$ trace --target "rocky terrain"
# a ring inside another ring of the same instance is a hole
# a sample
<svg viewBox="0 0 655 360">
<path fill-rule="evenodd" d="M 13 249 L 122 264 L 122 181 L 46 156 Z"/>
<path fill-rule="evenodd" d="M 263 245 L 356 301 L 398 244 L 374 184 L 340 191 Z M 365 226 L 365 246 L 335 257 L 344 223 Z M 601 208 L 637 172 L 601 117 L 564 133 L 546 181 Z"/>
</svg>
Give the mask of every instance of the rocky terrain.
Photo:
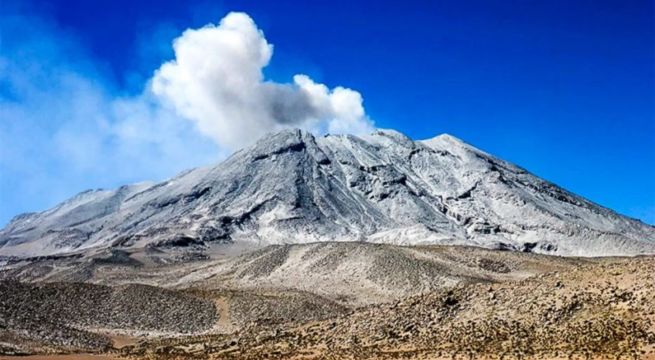
<svg viewBox="0 0 655 360">
<path fill-rule="evenodd" d="M 292 245 L 274 245 L 237 256 L 196 259 L 179 259 L 178 253 L 143 251 L 128 252 L 115 250 L 90 257 L 86 256 L 53 256 L 36 261 L 31 259 L 18 261 L 8 265 L 0 273 L 0 278 L 15 279 L 33 282 L 85 282 L 108 285 L 139 283 L 174 289 L 194 288 L 207 290 L 272 291 L 286 290 L 311 294 L 351 307 L 391 301 L 404 297 L 454 286 L 461 283 L 492 282 L 515 280 L 550 271 L 571 269 L 578 265 L 598 260 L 590 259 L 552 257 L 520 252 L 503 252 L 471 247 L 437 246 L 417 246 L 411 247 L 382 244 L 330 242 Z"/>
<path fill-rule="evenodd" d="M 289 130 L 263 138 L 253 146 L 237 152 L 217 166 L 193 169 L 161 183 L 140 183 L 113 190 L 89 190 L 44 212 L 19 215 L 0 231 L 0 255 L 9 260 L 14 256 L 24 257 L 60 254 L 90 254 L 107 249 L 210 247 L 219 244 L 242 244 L 250 248 L 276 244 L 305 243 L 325 241 L 359 241 L 410 245 L 431 244 L 452 244 L 573 256 L 600 256 L 655 254 L 655 228 L 602 207 L 531 174 L 526 170 L 488 154 L 449 135 L 442 135 L 426 141 L 414 141 L 393 130 L 381 130 L 369 136 L 331 135 L 320 137 L 298 130 Z"/>
<path fill-rule="evenodd" d="M 359 309 L 350 314 L 302 324 L 282 324 L 275 326 L 254 326 L 230 335 L 208 335 L 157 339 L 122 349 L 121 355 L 136 359 L 149 358 L 270 359 L 501 359 L 655 359 L 655 258 L 612 259 L 562 272 L 554 272 L 516 281 L 464 284 L 449 289 L 406 298 L 389 304 L 373 305 Z"/>
<path fill-rule="evenodd" d="M 210 329 L 218 319 L 216 309 L 211 301 L 179 291 L 172 291 L 150 286 L 136 284 L 112 287 L 79 283 L 52 283 L 32 284 L 6 280 L 0 282 L 0 347 L 5 347 L 5 352 L 62 351 L 70 350 L 99 351 L 108 349 L 112 343 L 109 337 L 102 333 L 106 330 L 118 330 L 132 334 L 153 335 L 195 333 Z"/>
<path fill-rule="evenodd" d="M 0 270 L 0 354 L 48 354 L 82 352 L 134 358 L 371 358 L 515 358 L 583 358 L 603 355 L 612 358 L 644 358 L 655 344 L 655 257 L 628 258 L 565 258 L 535 254 L 456 246 L 426 246 L 408 247 L 380 244 L 340 242 L 273 246 L 236 256 L 180 260 L 177 253 L 112 251 L 95 257 L 69 256 L 17 261 Z"/>
</svg>

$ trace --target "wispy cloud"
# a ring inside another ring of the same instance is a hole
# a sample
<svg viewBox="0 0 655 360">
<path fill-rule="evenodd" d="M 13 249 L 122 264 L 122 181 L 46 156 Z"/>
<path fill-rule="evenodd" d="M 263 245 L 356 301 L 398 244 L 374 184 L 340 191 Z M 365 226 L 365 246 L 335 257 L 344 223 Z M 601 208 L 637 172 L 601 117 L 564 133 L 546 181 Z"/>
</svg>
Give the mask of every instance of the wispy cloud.
<svg viewBox="0 0 655 360">
<path fill-rule="evenodd" d="M 1 20 L 2 45 L 0 79 L 0 191 L 1 203 L 0 222 L 4 222 L 20 211 L 41 209 L 89 187 L 103 187 L 145 179 L 160 179 L 188 167 L 218 160 L 222 154 L 220 148 L 202 136 L 188 123 L 160 107 L 157 101 L 145 93 L 137 96 L 121 97 L 79 49 L 55 29 L 35 19 L 15 16 Z"/>
</svg>

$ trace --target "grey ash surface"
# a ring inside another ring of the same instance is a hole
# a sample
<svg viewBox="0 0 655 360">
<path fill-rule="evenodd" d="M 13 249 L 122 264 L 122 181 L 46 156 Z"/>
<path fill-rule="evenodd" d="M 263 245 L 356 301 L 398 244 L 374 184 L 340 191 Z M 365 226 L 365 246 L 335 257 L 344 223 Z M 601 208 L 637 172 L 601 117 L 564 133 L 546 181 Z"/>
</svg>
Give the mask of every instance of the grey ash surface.
<svg viewBox="0 0 655 360">
<path fill-rule="evenodd" d="M 92 190 L 84 192 L 46 211 L 18 216 L 0 232 L 0 256 L 30 256 L 60 254 L 88 254 L 107 248 L 125 249 L 142 248 L 203 248 L 213 244 L 247 244 L 261 246 L 276 244 L 333 241 L 360 241 L 406 245 L 451 244 L 571 256 L 605 256 L 655 253 L 655 228 L 602 207 L 531 174 L 526 170 L 484 152 L 449 135 L 443 135 L 424 141 L 414 141 L 393 130 L 380 130 L 369 136 L 316 136 L 300 130 L 289 130 L 263 138 L 251 147 L 238 151 L 220 164 L 191 170 L 163 182 L 126 185 L 114 190 Z"/>
</svg>

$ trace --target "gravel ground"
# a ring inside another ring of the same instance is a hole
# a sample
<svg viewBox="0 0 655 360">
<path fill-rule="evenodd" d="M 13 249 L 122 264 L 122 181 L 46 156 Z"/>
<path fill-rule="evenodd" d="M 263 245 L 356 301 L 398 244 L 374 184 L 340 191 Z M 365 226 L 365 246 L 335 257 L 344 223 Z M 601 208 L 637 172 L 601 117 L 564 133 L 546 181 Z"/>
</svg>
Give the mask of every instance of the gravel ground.
<svg viewBox="0 0 655 360">
<path fill-rule="evenodd" d="M 329 319 L 296 326 L 283 325 L 249 329 L 233 335 L 209 336 L 201 338 L 189 337 L 172 341 L 164 339 L 144 343 L 125 352 L 135 358 L 147 358 L 156 352 L 158 358 L 186 358 L 197 356 L 214 359 L 409 359 L 654 359 L 655 351 L 655 257 L 629 259 L 607 259 L 601 263 L 581 266 L 571 271 L 551 273 L 523 280 L 491 284 L 468 284 L 405 299 L 389 304 L 375 305 Z"/>
<path fill-rule="evenodd" d="M 77 283 L 60 283 L 30 284 L 13 281 L 0 281 L 0 339 L 8 343 L 29 344 L 31 348 L 40 348 L 39 343 L 46 348 L 57 348 L 91 350 L 104 350 L 112 343 L 106 336 L 93 333 L 94 329 L 119 329 L 123 331 L 131 331 L 174 334 L 181 333 L 193 333 L 209 329 L 218 320 L 216 310 L 212 302 L 189 294 L 143 285 L 127 285 L 114 287 Z M 11 353 L 11 346 L 7 346 L 5 353 Z"/>
<path fill-rule="evenodd" d="M 573 356 L 576 348 L 593 355 L 611 353 L 613 357 L 633 355 L 630 350 L 648 351 L 653 342 L 655 258 L 568 258 L 450 246 L 428 246 L 412 247 L 359 243 L 319 243 L 315 244 L 272 246 L 236 257 L 167 262 L 166 253 L 158 253 L 162 261 L 150 261 L 146 254 L 112 254 L 99 260 L 77 259 L 50 259 L 11 267 L 3 273 L 5 278 L 16 277 L 34 282 L 0 281 L 0 354 L 61 351 L 112 352 L 110 334 L 143 335 L 136 344 L 122 348 L 123 354 L 156 358 L 198 356 L 224 358 L 434 358 L 460 356 L 489 359 L 504 353 L 508 356 L 554 358 L 560 355 Z M 51 281 L 58 279 L 79 279 L 80 271 L 90 283 Z"/>
</svg>

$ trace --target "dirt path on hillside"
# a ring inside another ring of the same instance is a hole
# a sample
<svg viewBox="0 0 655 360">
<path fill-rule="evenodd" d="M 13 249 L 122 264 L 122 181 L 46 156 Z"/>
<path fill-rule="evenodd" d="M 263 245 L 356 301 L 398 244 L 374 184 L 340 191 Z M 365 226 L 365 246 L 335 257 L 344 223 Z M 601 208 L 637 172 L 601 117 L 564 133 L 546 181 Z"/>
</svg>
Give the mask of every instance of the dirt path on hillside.
<svg viewBox="0 0 655 360">
<path fill-rule="evenodd" d="M 215 330 L 220 333 L 231 333 L 236 331 L 236 327 L 232 323 L 230 313 L 230 305 L 228 301 L 225 297 L 220 297 L 214 301 L 219 317 L 219 318 L 214 327 Z"/>
</svg>

